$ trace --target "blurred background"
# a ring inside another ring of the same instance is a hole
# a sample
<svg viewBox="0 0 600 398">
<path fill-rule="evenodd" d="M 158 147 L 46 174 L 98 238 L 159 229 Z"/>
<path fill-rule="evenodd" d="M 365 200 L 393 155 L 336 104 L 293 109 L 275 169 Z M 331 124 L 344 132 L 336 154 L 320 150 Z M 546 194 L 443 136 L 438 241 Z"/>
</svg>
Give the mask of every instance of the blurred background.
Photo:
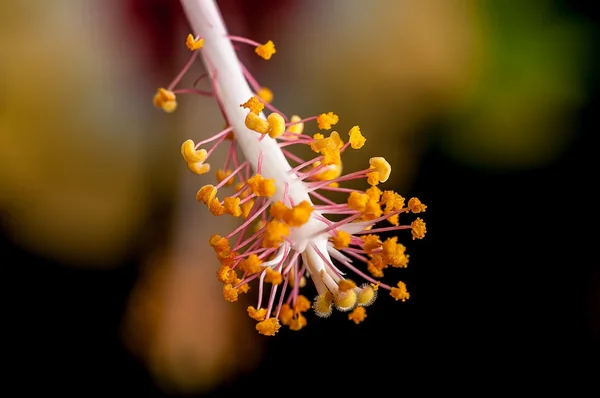
<svg viewBox="0 0 600 398">
<path fill-rule="evenodd" d="M 231 33 L 264 42 L 272 38 L 279 51 L 268 64 L 243 48 L 239 55 L 262 84 L 274 90 L 276 106 L 287 113 L 306 115 L 332 110 L 340 115 L 340 132 L 358 123 L 368 140 L 365 149 L 345 158 L 345 168 L 356 168 L 372 155 L 384 156 L 395 166 L 388 187 L 426 202 L 427 238 L 418 242 L 402 236 L 412 259 L 409 267 L 389 277 L 406 280 L 412 298 L 403 305 L 383 296 L 370 310 L 366 322 L 356 326 L 340 313 L 324 321 L 309 315 L 307 328 L 299 332 L 281 331 L 275 339 L 257 335 L 245 309 L 253 300 L 231 304 L 223 301 L 208 237 L 236 225 L 222 217 L 217 228 L 205 208 L 195 203 L 194 192 L 210 178 L 191 174 L 180 159 L 179 148 L 185 138 L 200 139 L 220 130 L 223 123 L 211 98 L 185 97 L 176 112 L 168 115 L 151 106 L 155 88 L 167 85 L 185 63 L 188 53 L 182 42 L 190 30 L 177 0 L 8 0 L 0 4 L 0 249 L 3 301 L 3 392 L 34 390 L 84 395 L 125 393 L 143 396 L 227 396 L 240 392 L 357 393 L 387 391 L 422 393 L 443 386 L 446 391 L 494 391 L 526 384 L 531 392 L 563 385 L 573 391 L 598 378 L 600 346 L 600 267 L 595 245 L 597 238 L 597 118 L 599 99 L 598 15 L 588 1 L 406 0 L 304 0 L 218 0 Z M 198 62 L 187 83 L 204 71 Z"/>
</svg>

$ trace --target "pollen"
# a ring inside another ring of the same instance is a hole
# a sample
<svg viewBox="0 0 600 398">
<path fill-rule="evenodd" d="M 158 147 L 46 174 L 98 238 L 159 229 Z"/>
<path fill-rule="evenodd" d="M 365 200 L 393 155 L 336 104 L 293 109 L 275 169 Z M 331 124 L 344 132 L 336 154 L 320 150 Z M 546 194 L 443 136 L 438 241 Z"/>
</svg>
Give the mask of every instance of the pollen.
<svg viewBox="0 0 600 398">
<path fill-rule="evenodd" d="M 264 233 L 262 246 L 265 248 L 276 248 L 280 246 L 283 242 L 284 238 L 288 236 L 290 232 L 289 227 L 285 223 L 277 221 L 270 221 L 265 225 L 265 229 Z"/>
<path fill-rule="evenodd" d="M 376 170 L 379 175 L 379 182 L 386 182 L 391 174 L 391 165 L 382 157 L 374 157 L 369 160 L 370 166 Z"/>
<path fill-rule="evenodd" d="M 240 205 L 240 198 L 238 197 L 225 197 L 223 201 L 224 201 L 224 211 L 225 213 L 233 216 L 234 217 L 239 217 L 242 215 L 242 211 Z"/>
<path fill-rule="evenodd" d="M 318 128 L 322 130 L 328 130 L 332 128 L 332 125 L 334 125 L 338 123 L 339 119 L 338 115 L 337 115 L 332 112 L 327 112 L 329 113 L 324 113 L 318 116 L 317 119 Z"/>
<path fill-rule="evenodd" d="M 284 221 L 291 227 L 298 227 L 303 225 L 307 223 L 310 218 L 312 213 L 314 210 L 313 206 L 307 201 L 303 201 L 297 205 L 293 206 L 284 216 Z"/>
<path fill-rule="evenodd" d="M 261 134 L 268 134 L 270 128 L 270 124 L 259 116 L 253 112 L 249 112 L 245 119 L 245 124 L 247 128 Z"/>
<path fill-rule="evenodd" d="M 217 279 L 221 282 L 225 284 L 230 284 L 234 283 L 234 282 L 237 277 L 237 276 L 236 272 L 226 265 L 221 265 L 217 272 Z"/>
<path fill-rule="evenodd" d="M 224 214 L 225 214 L 225 210 L 224 206 L 221 205 L 219 200 L 215 198 L 215 199 L 211 200 L 208 204 L 209 211 L 215 216 L 220 216 Z"/>
<path fill-rule="evenodd" d="M 305 317 L 301 314 L 299 313 L 294 315 L 291 320 L 289 324 L 289 326 L 290 330 L 294 331 L 298 331 L 305 327 L 307 325 L 307 321 Z"/>
<path fill-rule="evenodd" d="M 240 105 L 243 108 L 249 109 L 253 114 L 258 115 L 262 112 L 264 108 L 264 104 L 260 101 L 258 97 L 254 96 L 252 96 L 248 101 Z"/>
<path fill-rule="evenodd" d="M 311 307 L 311 302 L 305 296 L 301 295 L 299 295 L 296 301 L 296 303 L 294 309 L 297 312 L 304 312 L 308 311 Z"/>
<path fill-rule="evenodd" d="M 194 174 L 201 175 L 210 172 L 210 164 L 198 162 L 199 163 L 187 163 L 188 169 L 194 173 Z"/>
<path fill-rule="evenodd" d="M 369 199 L 374 201 L 379 202 L 382 195 L 382 191 L 380 190 L 375 186 L 372 186 L 365 191 L 365 192 L 369 197 Z"/>
<path fill-rule="evenodd" d="M 186 47 L 191 51 L 195 51 L 202 48 L 204 43 L 204 39 L 200 38 L 196 39 L 192 34 L 188 34 L 187 38 L 186 39 Z"/>
<path fill-rule="evenodd" d="M 204 202 L 207 206 L 216 198 L 217 190 L 215 186 L 208 184 L 200 188 L 196 195 L 196 200 L 200 202 Z"/>
<path fill-rule="evenodd" d="M 366 141 L 366 139 L 362 134 L 360 130 L 359 126 L 355 126 L 350 129 L 349 134 L 350 138 L 349 143 L 350 141 L 350 146 L 354 149 L 359 149 L 363 147 Z"/>
<path fill-rule="evenodd" d="M 390 292 L 390 294 L 394 299 L 403 301 L 404 302 L 410 298 L 410 294 L 407 290 L 406 285 L 404 282 L 400 281 L 399 283 L 398 281 L 397 288 L 393 287 Z"/>
<path fill-rule="evenodd" d="M 276 138 L 282 135 L 285 131 L 285 119 L 279 114 L 274 112 L 270 114 L 267 118 L 267 122 L 269 123 L 269 129 L 268 133 L 271 138 Z"/>
<path fill-rule="evenodd" d="M 174 112 L 177 107 L 177 103 L 175 94 L 171 91 L 163 88 L 159 88 L 153 99 L 154 106 L 161 109 L 165 112 L 170 113 Z"/>
<path fill-rule="evenodd" d="M 181 152 L 182 156 L 187 163 L 191 163 L 202 162 L 207 159 L 207 151 L 204 149 L 196 150 L 195 147 L 194 140 L 189 139 L 184 141 L 181 147 Z"/>
<path fill-rule="evenodd" d="M 367 181 L 369 185 L 374 186 L 378 185 L 380 183 L 379 174 L 377 171 L 371 171 L 373 172 L 369 172 L 365 175 L 367 176 Z"/>
<path fill-rule="evenodd" d="M 261 87 L 256 93 L 259 98 L 264 102 L 266 103 L 270 103 L 272 102 L 274 97 L 273 93 L 269 88 L 265 87 Z"/>
<path fill-rule="evenodd" d="M 340 150 L 336 148 L 325 148 L 320 152 L 322 153 L 324 157 L 323 156 L 322 164 L 327 166 L 334 165 L 339 165 L 341 162 Z"/>
<path fill-rule="evenodd" d="M 347 291 L 341 291 L 336 294 L 335 299 L 335 305 L 338 310 L 343 312 L 348 311 L 354 308 L 356 304 L 357 300 L 357 293 L 353 290 L 349 290 Z"/>
<path fill-rule="evenodd" d="M 411 232 L 413 237 L 413 241 L 415 239 L 423 239 L 426 233 L 426 225 L 424 221 L 420 218 L 416 218 L 411 224 Z"/>
<path fill-rule="evenodd" d="M 275 181 L 272 179 L 265 179 L 261 174 L 256 174 L 246 181 L 248 185 L 252 191 L 256 196 L 268 197 L 272 196 L 275 192 Z"/>
<path fill-rule="evenodd" d="M 337 230 L 334 236 L 330 239 L 336 249 L 341 250 L 341 249 L 349 247 L 351 240 L 351 236 L 349 233 L 342 230 Z"/>
<path fill-rule="evenodd" d="M 281 273 L 270 268 L 266 268 L 265 282 L 270 283 L 274 285 L 278 285 L 282 283 L 283 282 L 283 278 Z"/>
<path fill-rule="evenodd" d="M 281 326 L 277 318 L 269 318 L 265 320 L 260 322 L 256 326 L 256 330 L 261 334 L 267 336 L 274 336 L 279 330 Z"/>
<path fill-rule="evenodd" d="M 238 299 L 238 291 L 231 285 L 233 284 L 225 284 L 223 288 L 223 295 L 225 299 L 226 300 L 230 302 L 236 302 Z"/>
<path fill-rule="evenodd" d="M 244 260 L 239 263 L 239 269 L 243 272 L 249 274 L 247 275 L 252 275 L 258 273 L 263 270 L 261 266 L 263 260 L 260 260 L 256 254 L 251 254 Z"/>
<path fill-rule="evenodd" d="M 377 296 L 377 292 L 372 286 L 368 284 L 363 284 L 359 289 L 357 293 L 357 306 L 367 306 L 373 303 Z"/>
<path fill-rule="evenodd" d="M 255 201 L 252 199 L 249 200 L 245 202 L 240 205 L 242 212 L 242 217 L 246 219 L 249 215 L 254 205 Z"/>
<path fill-rule="evenodd" d="M 257 321 L 262 321 L 265 319 L 267 310 L 263 308 L 264 309 L 256 309 L 252 306 L 248 306 L 247 309 L 248 315 L 253 319 Z"/>
<path fill-rule="evenodd" d="M 210 239 L 209 243 L 211 247 L 213 247 L 214 250 L 218 252 L 229 251 L 230 249 L 230 245 L 229 240 L 217 234 L 218 235 L 213 235 Z"/>
<path fill-rule="evenodd" d="M 402 196 L 397 193 L 393 191 L 385 190 L 381 197 L 381 202 L 385 205 L 385 209 L 384 213 L 386 214 L 400 210 L 404 207 L 405 200 Z"/>
<path fill-rule="evenodd" d="M 348 319 L 352 321 L 357 325 L 363 321 L 364 321 L 367 316 L 366 313 L 366 309 L 363 307 L 357 307 L 348 315 Z"/>
<path fill-rule="evenodd" d="M 284 205 L 281 201 L 277 201 L 272 204 L 270 208 L 270 213 L 275 219 L 280 220 L 280 221 L 285 219 L 290 209 Z"/>
<path fill-rule="evenodd" d="M 276 49 L 274 43 L 270 40 L 265 43 L 265 44 L 257 46 L 255 49 L 256 54 L 260 56 L 262 58 L 266 60 L 270 59 L 272 55 L 276 53 Z"/>
<path fill-rule="evenodd" d="M 414 213 L 418 213 L 426 211 L 427 206 L 422 203 L 418 198 L 414 197 L 409 200 L 408 204 L 408 208 Z"/>
<path fill-rule="evenodd" d="M 363 242 L 363 250 L 368 254 L 372 253 L 375 250 L 380 248 L 382 244 L 379 238 L 379 236 L 371 234 L 363 236 L 362 235 L 361 239 Z"/>
<path fill-rule="evenodd" d="M 367 194 L 356 191 L 350 193 L 348 199 L 347 204 L 349 208 L 356 211 L 361 212 L 365 211 L 367 204 L 369 200 L 369 196 Z"/>
<path fill-rule="evenodd" d="M 332 308 L 333 296 L 328 290 L 325 293 L 318 295 L 315 299 L 313 303 L 313 308 L 316 315 L 324 318 L 330 316 L 332 312 Z"/>
<path fill-rule="evenodd" d="M 291 322 L 294 315 L 294 312 L 289 305 L 290 304 L 283 304 L 279 312 L 279 319 L 283 325 L 289 325 Z"/>
<path fill-rule="evenodd" d="M 296 135 L 302 134 L 302 133 L 304 129 L 304 123 L 300 121 L 303 120 L 297 115 L 292 115 L 289 122 L 293 124 L 288 127 L 288 132 L 289 132 Z"/>
</svg>

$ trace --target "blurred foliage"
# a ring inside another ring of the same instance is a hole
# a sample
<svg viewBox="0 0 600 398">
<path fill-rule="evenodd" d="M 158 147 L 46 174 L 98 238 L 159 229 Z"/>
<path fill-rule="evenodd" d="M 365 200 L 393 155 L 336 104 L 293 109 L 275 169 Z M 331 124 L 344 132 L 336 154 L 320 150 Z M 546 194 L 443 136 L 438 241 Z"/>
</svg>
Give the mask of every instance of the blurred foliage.
<svg viewBox="0 0 600 398">
<path fill-rule="evenodd" d="M 554 3 L 541 0 L 522 2 L 501 2 L 490 0 L 482 3 L 479 14 L 482 29 L 479 41 L 477 58 L 479 73 L 473 77 L 475 83 L 464 98 L 449 111 L 448 124 L 443 126 L 439 137 L 444 146 L 457 160 L 497 168 L 526 168 L 538 166 L 553 160 L 567 147 L 572 136 L 569 127 L 573 123 L 574 111 L 582 104 L 590 71 L 587 64 L 590 60 L 590 26 L 583 20 L 561 13 Z"/>
</svg>

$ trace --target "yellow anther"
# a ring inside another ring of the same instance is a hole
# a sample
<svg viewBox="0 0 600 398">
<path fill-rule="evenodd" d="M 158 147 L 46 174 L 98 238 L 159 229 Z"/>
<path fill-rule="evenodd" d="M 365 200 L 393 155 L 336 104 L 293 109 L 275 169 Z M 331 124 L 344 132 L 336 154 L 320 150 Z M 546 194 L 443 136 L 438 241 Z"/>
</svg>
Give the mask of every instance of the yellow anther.
<svg viewBox="0 0 600 398">
<path fill-rule="evenodd" d="M 335 297 L 335 305 L 337 309 L 344 312 L 352 309 L 355 307 L 357 300 L 357 293 L 353 290 L 349 290 L 344 292 L 339 291 Z"/>
<path fill-rule="evenodd" d="M 256 330 L 261 334 L 267 336 L 273 336 L 277 333 L 281 326 L 280 327 L 279 321 L 275 318 L 269 318 L 265 320 L 260 322 L 256 326 Z"/>
<path fill-rule="evenodd" d="M 366 173 L 368 185 L 375 186 L 379 184 L 380 183 L 379 174 L 377 171 L 374 171 Z"/>
<path fill-rule="evenodd" d="M 263 236 L 263 240 L 262 247 L 267 248 L 277 248 L 284 242 L 284 238 L 288 236 L 290 232 L 289 227 L 285 223 L 277 221 L 271 221 L 266 224 L 265 229 Z"/>
<path fill-rule="evenodd" d="M 351 242 L 351 234 L 342 230 L 337 230 L 334 236 L 330 238 L 331 241 L 334 247 L 335 248 L 339 250 L 349 247 L 349 246 Z"/>
<path fill-rule="evenodd" d="M 207 174 L 210 170 L 210 164 L 206 163 L 196 162 L 198 163 L 187 163 L 188 169 L 194 173 L 198 175 Z"/>
<path fill-rule="evenodd" d="M 381 247 L 382 243 L 377 235 L 369 234 L 370 235 L 365 235 L 360 238 L 363 242 L 363 249 L 367 254 L 371 254 L 371 252 Z"/>
<path fill-rule="evenodd" d="M 305 327 L 307 325 L 307 321 L 305 317 L 301 314 L 300 313 L 296 313 L 292 318 L 289 324 L 289 326 L 290 330 L 294 331 L 298 331 Z"/>
<path fill-rule="evenodd" d="M 350 193 L 348 199 L 347 204 L 350 209 L 360 212 L 364 211 L 369 200 L 369 196 L 366 194 L 358 191 L 354 191 Z"/>
<path fill-rule="evenodd" d="M 400 210 L 404 207 L 405 201 L 404 197 L 393 191 L 387 190 L 382 193 L 380 200 L 384 206 L 385 204 L 385 209 L 384 213 L 387 214 Z"/>
<path fill-rule="evenodd" d="M 243 218 L 247 218 L 249 215 L 254 205 L 255 201 L 252 199 L 249 200 L 241 204 L 242 216 Z"/>
<path fill-rule="evenodd" d="M 319 133 L 317 133 L 313 135 L 313 140 L 309 145 L 311 149 L 315 152 L 319 153 L 324 147 L 326 147 L 327 142 L 323 134 Z"/>
<path fill-rule="evenodd" d="M 295 123 L 288 127 L 288 132 L 289 132 L 296 135 L 302 134 L 304 127 L 304 123 L 299 121 L 303 120 L 297 115 L 292 115 L 290 119 L 290 123 Z"/>
<path fill-rule="evenodd" d="M 369 197 L 370 200 L 375 200 L 373 201 L 379 202 L 382 195 L 382 191 L 380 190 L 375 186 L 372 186 L 365 191 L 365 192 Z"/>
<path fill-rule="evenodd" d="M 270 268 L 266 268 L 266 273 L 264 281 L 267 283 L 270 283 L 274 285 L 278 285 L 282 283 L 283 282 L 283 278 L 281 273 Z"/>
<path fill-rule="evenodd" d="M 243 108 L 249 109 L 253 114 L 258 115 L 261 113 L 264 108 L 264 104 L 260 101 L 258 97 L 254 96 L 252 96 L 248 101 L 240 105 Z"/>
<path fill-rule="evenodd" d="M 224 206 L 221 205 L 219 200 L 215 198 L 215 199 L 211 200 L 208 204 L 209 211 L 215 216 L 220 216 L 224 214 L 225 214 L 225 210 Z"/>
<path fill-rule="evenodd" d="M 380 217 L 383 213 L 381 207 L 378 202 L 369 199 L 366 204 L 363 216 L 363 219 L 368 220 L 372 220 Z"/>
<path fill-rule="evenodd" d="M 226 300 L 230 302 L 234 302 L 238 300 L 238 290 L 234 288 L 232 284 L 225 284 L 223 288 L 223 295 L 225 299 Z"/>
<path fill-rule="evenodd" d="M 223 181 L 232 174 L 232 170 L 217 169 L 216 174 L 216 178 L 219 183 Z M 235 177 L 231 177 L 225 184 L 225 185 L 230 186 L 234 185 L 235 181 Z"/>
<path fill-rule="evenodd" d="M 255 175 L 249 178 L 246 182 L 246 183 L 252 192 L 257 195 L 260 190 L 260 187 L 261 183 L 264 179 L 264 177 L 260 174 L 255 174 Z"/>
<path fill-rule="evenodd" d="M 230 249 L 230 245 L 229 240 L 217 234 L 218 235 L 213 235 L 210 239 L 209 243 L 212 248 L 217 252 L 222 252 L 231 250 Z"/>
<path fill-rule="evenodd" d="M 382 245 L 383 253 L 383 255 L 387 257 L 391 257 L 395 255 L 397 246 L 397 242 L 398 238 L 396 237 L 392 237 L 385 240 Z"/>
<path fill-rule="evenodd" d="M 369 160 L 370 166 L 378 172 L 379 176 L 379 182 L 386 182 L 391 174 L 391 165 L 382 157 L 374 157 Z"/>
<path fill-rule="evenodd" d="M 340 149 L 343 147 L 344 143 L 340 136 L 338 132 L 334 131 L 333 131 L 328 138 L 333 149 Z"/>
<path fill-rule="evenodd" d="M 276 190 L 275 185 L 275 180 L 273 179 L 264 179 L 260 182 L 259 187 L 259 189 L 257 193 L 256 192 L 257 196 L 266 197 L 270 197 L 274 195 Z"/>
<path fill-rule="evenodd" d="M 367 317 L 366 313 L 366 309 L 363 307 L 357 307 L 348 315 L 348 319 L 352 321 L 356 324 L 358 324 L 365 320 L 366 316 Z"/>
<path fill-rule="evenodd" d="M 360 130 L 359 126 L 354 126 L 350 129 L 349 133 L 350 139 L 349 138 L 350 146 L 354 149 L 359 149 L 363 147 L 366 141 L 366 139 L 362 134 Z"/>
<path fill-rule="evenodd" d="M 316 315 L 320 317 L 327 317 L 332 314 L 332 309 L 333 295 L 328 291 L 318 296 L 314 299 L 313 308 Z"/>
<path fill-rule="evenodd" d="M 343 279 L 338 282 L 338 288 L 339 292 L 346 292 L 352 290 L 356 288 L 356 283 L 351 280 L 347 279 Z"/>
<path fill-rule="evenodd" d="M 216 199 L 217 191 L 216 187 L 212 185 L 209 184 L 204 186 L 200 188 L 196 195 L 196 200 L 200 202 L 204 202 L 207 206 L 214 199 Z"/>
<path fill-rule="evenodd" d="M 378 283 L 371 283 L 369 284 L 373 289 L 376 293 L 378 291 L 380 284 L 380 282 L 376 282 Z"/>
<path fill-rule="evenodd" d="M 191 163 L 202 162 L 207 159 L 207 150 L 203 149 L 196 150 L 193 140 L 189 139 L 184 141 L 181 147 L 181 152 L 182 156 L 187 163 Z"/>
<path fill-rule="evenodd" d="M 221 265 L 217 272 L 217 279 L 221 282 L 225 284 L 232 284 L 237 279 L 237 275 L 236 272 L 226 265 Z"/>
<path fill-rule="evenodd" d="M 273 112 L 266 118 L 270 126 L 268 134 L 272 138 L 276 138 L 282 135 L 285 131 L 285 120 L 280 114 Z"/>
<path fill-rule="evenodd" d="M 277 201 L 272 204 L 270 208 L 270 214 L 276 219 L 281 221 L 285 219 L 290 209 L 284 205 L 281 201 Z"/>
<path fill-rule="evenodd" d="M 413 237 L 413 241 L 415 239 L 420 239 L 424 238 L 426 231 L 426 225 L 424 221 L 420 218 L 415 219 L 411 224 L 411 232 Z"/>
<path fill-rule="evenodd" d="M 189 33 L 186 39 L 186 46 L 190 51 L 194 51 L 202 48 L 204 43 L 204 39 L 201 38 L 195 39 L 193 35 Z"/>
<path fill-rule="evenodd" d="M 332 165 L 337 165 L 341 164 L 341 158 L 340 151 L 339 149 L 331 148 L 326 148 L 321 151 L 321 152 L 324 156 L 325 157 L 321 160 L 322 164 L 327 166 Z"/>
<path fill-rule="evenodd" d="M 271 103 L 274 97 L 273 93 L 269 88 L 265 87 L 261 87 L 257 92 L 256 94 L 263 102 L 267 103 Z"/>
<path fill-rule="evenodd" d="M 399 287 L 393 287 L 391 290 L 390 295 L 398 301 L 399 300 L 403 301 L 404 302 L 410 298 L 410 294 L 407 290 L 406 285 L 405 283 L 400 281 L 397 285 Z"/>
<path fill-rule="evenodd" d="M 300 294 L 297 298 L 294 308 L 294 311 L 299 312 L 304 312 L 308 311 L 311 307 L 311 302 L 305 296 L 301 295 Z"/>
<path fill-rule="evenodd" d="M 245 118 L 245 123 L 246 127 L 252 130 L 261 134 L 268 134 L 270 128 L 270 124 L 265 120 L 258 115 L 250 111 Z"/>
<path fill-rule="evenodd" d="M 248 293 L 248 292 L 250 289 L 250 287 L 248 283 L 245 283 L 237 288 L 238 294 L 243 294 Z M 234 283 L 234 285 L 237 285 L 242 282 L 242 280 L 238 278 L 237 278 Z"/>
<path fill-rule="evenodd" d="M 234 217 L 240 217 L 242 214 L 242 210 L 240 206 L 240 198 L 238 197 L 225 197 L 223 201 L 224 211 L 228 214 L 233 216 Z"/>
<path fill-rule="evenodd" d="M 255 309 L 252 305 L 247 308 L 248 315 L 253 319 L 257 321 L 262 321 L 265 319 L 267 310 L 263 308 L 264 309 Z"/>
<path fill-rule="evenodd" d="M 159 88 L 153 99 L 154 106 L 161 109 L 166 112 L 169 113 L 173 112 L 177 107 L 177 103 L 175 94 L 171 91 L 163 88 Z"/>
<path fill-rule="evenodd" d="M 399 214 L 395 214 L 395 215 L 388 217 L 387 220 L 391 225 L 398 226 L 399 224 Z"/>
<path fill-rule="evenodd" d="M 245 259 L 240 262 L 238 266 L 240 270 L 248 275 L 252 275 L 258 273 L 262 271 L 262 260 L 258 258 L 257 254 L 251 254 Z"/>
<path fill-rule="evenodd" d="M 297 227 L 301 226 L 305 224 L 309 221 L 311 215 L 315 208 L 306 200 L 297 205 L 293 206 L 288 213 L 284 215 L 284 221 L 291 227 Z"/>
<path fill-rule="evenodd" d="M 367 269 L 370 274 L 374 277 L 378 278 L 382 278 L 384 275 L 383 270 L 379 268 L 370 261 L 369 262 L 367 265 Z"/>
<path fill-rule="evenodd" d="M 283 304 L 280 311 L 279 312 L 279 319 L 283 325 L 289 325 L 294 315 L 294 312 L 288 304 Z"/>
<path fill-rule="evenodd" d="M 339 117 L 335 114 L 332 112 L 327 112 L 329 113 L 324 113 L 318 116 L 317 118 L 317 122 L 319 129 L 324 130 L 328 130 L 339 121 Z"/>
<path fill-rule="evenodd" d="M 255 49 L 256 54 L 260 56 L 262 58 L 266 60 L 270 59 L 272 55 L 276 53 L 276 49 L 273 42 L 270 40 L 265 43 L 265 44 L 257 46 Z"/>
<path fill-rule="evenodd" d="M 377 293 L 375 289 L 371 285 L 367 284 L 363 284 L 359 289 L 357 293 L 357 306 L 367 306 L 373 303 L 377 297 Z"/>
<path fill-rule="evenodd" d="M 426 211 L 427 207 L 427 206 L 422 203 L 418 198 L 414 197 L 409 200 L 408 204 L 408 208 L 414 213 L 418 213 Z"/>
</svg>

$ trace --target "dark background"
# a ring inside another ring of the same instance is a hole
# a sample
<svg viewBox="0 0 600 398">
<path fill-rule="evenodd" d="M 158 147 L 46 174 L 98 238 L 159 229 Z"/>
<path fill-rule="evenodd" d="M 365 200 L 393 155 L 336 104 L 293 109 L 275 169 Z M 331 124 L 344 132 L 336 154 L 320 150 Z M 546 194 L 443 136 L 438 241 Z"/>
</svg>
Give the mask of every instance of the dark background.
<svg viewBox="0 0 600 398">
<path fill-rule="evenodd" d="M 272 394 L 303 393 L 314 395 L 389 392 L 393 394 L 433 392 L 485 394 L 499 390 L 534 393 L 565 388 L 571 395 L 588 387 L 588 395 L 597 395 L 600 347 L 600 270 L 597 249 L 597 184 L 597 121 L 599 108 L 598 57 L 595 51 L 587 82 L 586 103 L 578 109 L 572 129 L 573 139 L 559 158 L 546 165 L 528 170 L 502 171 L 473 166 L 447 156 L 438 133 L 446 126 L 434 120 L 426 129 L 431 139 L 419 163 L 415 181 L 405 196 L 418 195 L 427 205 L 428 238 L 411 245 L 411 256 L 419 261 L 401 274 L 411 289 L 411 299 L 403 304 L 381 299 L 369 312 L 369 321 L 352 328 L 342 316 L 323 321 L 309 320 L 310 326 L 299 333 L 282 333 L 267 342 L 267 351 L 258 368 L 207 394 L 214 397 L 242 393 Z M 108 271 L 78 269 L 41 258 L 13 241 L 9 233 L 1 233 L 0 242 L 3 303 L 2 376 L 4 392 L 8 397 L 31 391 L 50 393 L 75 393 L 86 396 L 98 393 L 168 396 L 154 382 L 142 363 L 123 346 L 119 332 L 127 298 L 137 278 L 142 252 L 153 239 L 140 239 L 120 266 Z M 583 14 L 597 23 L 597 16 L 585 2 L 563 2 L 565 12 Z M 162 222 L 165 211 L 157 204 L 156 219 L 148 219 L 148 225 Z M 598 29 L 594 30 L 594 46 L 597 51 Z"/>
</svg>

